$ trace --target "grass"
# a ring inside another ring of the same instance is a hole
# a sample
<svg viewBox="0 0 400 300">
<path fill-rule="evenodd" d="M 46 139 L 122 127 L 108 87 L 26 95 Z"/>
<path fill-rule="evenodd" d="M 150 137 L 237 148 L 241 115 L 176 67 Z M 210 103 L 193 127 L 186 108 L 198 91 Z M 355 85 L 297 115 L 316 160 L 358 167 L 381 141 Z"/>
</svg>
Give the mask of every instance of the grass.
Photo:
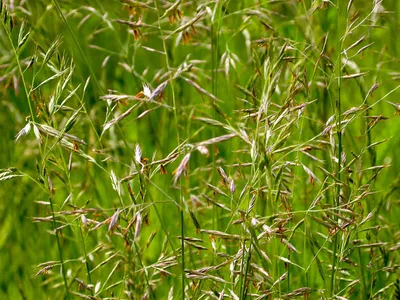
<svg viewBox="0 0 400 300">
<path fill-rule="evenodd" d="M 395 38 L 399 25 L 400 8 L 395 0 L 362 2 L 358 1 L 254 1 L 146 1 L 5 1 L 1 2 L 0 49 L 0 130 L 3 135 L 0 160 L 0 299 L 62 298 L 80 299 L 399 299 L 399 178 L 400 162 L 396 152 L 399 144 L 399 40 Z"/>
</svg>

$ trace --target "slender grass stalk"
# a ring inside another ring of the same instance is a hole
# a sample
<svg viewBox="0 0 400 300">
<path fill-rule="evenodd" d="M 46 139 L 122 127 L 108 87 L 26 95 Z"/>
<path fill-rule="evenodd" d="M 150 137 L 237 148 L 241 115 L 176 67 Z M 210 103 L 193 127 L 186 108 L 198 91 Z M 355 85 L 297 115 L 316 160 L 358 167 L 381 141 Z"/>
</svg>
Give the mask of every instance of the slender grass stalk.
<svg viewBox="0 0 400 300">
<path fill-rule="evenodd" d="M 146 270 L 141 257 L 139 248 L 137 244 L 138 243 L 134 241 L 133 243 L 135 248 L 136 254 L 137 252 L 137 257 L 139 261 L 141 268 L 142 268 L 145 275 L 146 284 L 147 284 L 149 292 L 150 299 L 155 299 L 154 292 L 153 293 L 150 283 L 150 279 L 149 281 L 147 270 Z"/>
<path fill-rule="evenodd" d="M 241 298 L 239 299 L 246 299 L 247 297 L 247 279 L 251 257 L 252 243 L 251 245 L 250 243 L 249 248 L 247 255 L 247 259 L 245 265 L 246 268 L 245 269 L 243 276 L 241 290 L 241 294 L 240 292 Z M 245 246 L 245 240 L 243 243 L 244 243 Z M 244 258 L 244 254 L 243 252 L 243 256 Z M 242 271 L 243 273 L 243 270 Z"/>
<path fill-rule="evenodd" d="M 342 128 L 341 121 L 342 123 L 341 112 L 341 79 L 342 73 L 341 71 L 342 67 L 341 58 L 342 48 L 341 35 L 340 27 L 341 29 L 340 18 L 341 9 L 340 6 L 340 1 L 337 1 L 336 22 L 337 20 L 337 47 L 338 55 L 336 63 L 337 89 L 336 115 L 337 123 L 337 137 L 338 141 L 337 158 L 337 168 L 336 173 L 338 181 L 336 193 L 336 199 L 334 204 L 337 208 L 340 204 L 341 182 L 341 172 L 342 150 Z M 336 289 L 336 285 L 335 281 L 337 265 L 337 256 L 338 240 L 339 230 L 334 234 L 333 248 L 332 267 L 330 289 L 330 294 L 332 298 Z M 336 215 L 335 219 L 336 223 L 338 219 Z"/>
<path fill-rule="evenodd" d="M 58 3 L 58 0 L 53 0 L 54 6 L 55 4 L 56 9 L 67 28 L 71 35 L 79 51 L 87 65 L 95 83 L 101 94 L 103 94 L 101 85 L 97 79 L 96 75 L 91 66 L 86 55 L 83 50 L 67 20 L 60 7 Z"/>
<path fill-rule="evenodd" d="M 179 209 L 181 233 L 181 278 L 182 276 L 181 282 L 182 294 L 181 298 L 185 300 L 185 288 L 186 284 L 185 265 L 185 230 L 184 209 L 184 205 L 182 191 L 182 187 L 180 190 L 180 207 Z M 165 59 L 168 71 L 169 71 L 169 84 L 171 87 L 172 96 L 173 104 L 174 117 L 176 126 L 177 142 L 180 145 L 180 136 L 179 131 L 180 131 L 178 119 L 175 92 L 174 84 L 173 71 L 170 66 L 167 47 L 165 39 L 162 38 L 162 42 L 163 48 L 165 55 Z M 158 20 L 158 25 L 161 36 L 163 37 L 164 35 L 161 25 L 160 20 L 160 15 L 158 7 L 157 0 L 154 0 L 154 5 L 157 12 Z M 182 182 L 180 179 L 180 184 Z"/>
<path fill-rule="evenodd" d="M 78 224 L 80 239 L 81 237 L 81 242 L 83 254 L 85 260 L 85 264 L 87 276 L 88 284 L 92 286 L 91 271 L 89 263 L 89 259 L 86 248 L 86 242 L 84 237 L 82 228 L 80 224 Z M 61 148 L 59 148 L 60 153 L 60 157 L 62 158 L 63 167 L 68 179 L 68 186 L 70 194 L 71 196 L 73 192 L 73 187 L 71 181 L 71 175 L 68 169 L 67 163 L 65 161 Z M 94 295 L 93 290 L 89 290 L 92 296 Z"/>
<path fill-rule="evenodd" d="M 182 260 L 181 258 L 182 282 L 181 280 L 182 288 L 182 299 L 185 299 L 185 288 L 186 284 L 185 265 L 185 227 L 184 216 L 184 212 L 183 207 L 184 209 L 183 197 L 181 196 L 180 220 L 181 226 L 181 254 Z"/>
<path fill-rule="evenodd" d="M 21 76 L 21 79 L 23 84 L 24 90 L 30 113 L 30 117 L 33 122 L 35 121 L 35 117 L 30 99 L 30 97 L 28 89 L 25 80 L 24 73 L 23 73 L 17 50 L 14 45 L 12 40 L 11 33 L 6 24 L 2 21 L 0 21 L 6 33 L 8 39 L 12 48 L 15 60 L 16 60 L 18 69 Z"/>
<path fill-rule="evenodd" d="M 212 94 L 217 97 L 218 95 L 218 62 L 219 40 L 219 30 L 221 7 L 223 1 L 216 1 L 212 15 L 210 30 L 211 40 L 211 74 L 212 90 Z M 213 210 L 212 221 L 212 225 L 214 229 L 218 229 L 218 211 L 214 206 Z M 215 166 L 216 156 L 214 146 L 211 150 L 213 165 Z M 216 104 L 213 98 L 213 113 L 212 113 L 214 120 L 217 114 L 215 107 Z M 212 178 L 215 178 L 215 168 L 212 168 Z M 213 126 L 212 131 L 212 136 L 215 136 L 215 129 Z"/>
<path fill-rule="evenodd" d="M 85 259 L 85 264 L 87 275 L 87 279 L 89 284 L 92 284 L 91 274 L 91 270 L 90 268 L 88 258 L 89 260 L 88 254 L 87 256 L 86 244 L 81 226 L 79 226 L 79 228 L 82 244 L 83 252 Z M 92 296 L 94 295 L 93 291 L 91 290 L 90 292 Z"/>
<path fill-rule="evenodd" d="M 242 299 L 244 292 L 243 290 L 246 283 L 245 272 L 246 274 L 245 267 L 245 260 L 246 254 L 245 256 L 246 249 L 245 245 L 245 241 L 243 238 L 242 243 L 242 252 L 240 269 L 239 280 L 239 294 L 241 298 Z"/>
<path fill-rule="evenodd" d="M 155 212 L 163 230 L 166 235 L 167 239 L 172 251 L 173 251 L 175 256 L 178 257 L 178 254 L 177 254 L 173 243 L 165 225 L 161 215 L 150 193 L 148 193 L 149 196 Z M 179 263 L 179 260 L 177 260 L 178 263 L 182 273 L 185 274 L 184 271 L 184 267 L 182 264 L 182 259 Z M 182 292 L 182 298 L 185 295 L 184 290 Z M 181 240 L 184 240 L 184 238 L 182 235 Z M 182 279 L 181 284 L 182 282 L 186 279 Z M 181 286 L 184 288 L 185 286 L 186 285 Z M 182 248 L 182 252 L 184 249 L 185 248 Z M 182 227 L 181 225 L 181 231 L 182 229 L 183 225 Z"/>
<path fill-rule="evenodd" d="M 40 17 L 37 21 L 36 23 L 31 25 L 33 28 L 34 29 L 29 36 L 30 41 L 31 40 L 34 40 L 33 37 L 37 32 L 35 29 L 40 26 L 42 25 L 42 23 L 50 10 L 46 10 Z M 18 49 L 20 53 L 26 48 L 29 43 L 25 43 Z M 6 69 L 5 73 L 6 73 L 10 72 L 13 66 L 13 64 L 10 64 L 8 68 Z M 17 59 L 14 55 L 14 59 L 16 60 Z M 17 63 L 18 65 L 18 62 Z"/>
<path fill-rule="evenodd" d="M 61 271 L 65 289 L 66 297 L 66 299 L 70 299 L 70 294 L 67 279 L 67 277 L 64 264 L 62 248 L 60 242 L 59 233 L 57 227 L 56 221 L 55 220 L 55 216 L 53 202 L 53 198 L 51 194 L 53 192 L 49 190 L 49 199 L 51 210 L 52 218 L 52 222 L 56 238 L 57 245 L 59 256 L 61 268 Z M 50 188 L 48 185 L 46 186 Z"/>
<path fill-rule="evenodd" d="M 170 65 L 168 54 L 169 53 L 167 47 L 165 39 L 163 38 L 164 36 L 163 30 L 161 26 L 160 19 L 160 15 L 157 0 L 154 0 L 154 5 L 157 12 L 158 20 L 158 26 L 162 39 L 163 50 L 165 55 L 165 59 L 167 68 L 169 72 L 169 84 L 171 87 L 173 106 L 174 115 L 176 126 L 177 141 L 179 145 L 180 144 L 179 123 L 178 124 L 177 110 L 175 93 L 173 71 Z"/>
<path fill-rule="evenodd" d="M 58 3 L 57 0 L 53 0 L 53 2 L 63 22 L 67 27 L 80 53 L 89 69 L 89 71 L 91 74 L 100 94 L 104 94 L 103 90 L 98 80 L 96 75 L 91 66 L 88 59 L 81 46 L 72 29 L 69 24 Z M 125 138 L 121 128 L 119 124 L 117 124 L 117 128 L 118 128 L 122 136 L 122 139 L 126 147 L 129 148 L 129 146 Z M 99 139 L 100 145 L 101 143 L 101 135 Z M 97 136 L 98 136 L 97 132 L 95 131 Z M 109 106 L 108 109 L 109 111 Z"/>
<path fill-rule="evenodd" d="M 364 300 L 365 298 L 366 300 L 367 295 L 366 291 L 368 290 L 366 282 L 366 278 L 364 268 L 364 263 L 362 255 L 361 250 L 362 249 L 358 248 L 358 255 L 360 267 L 361 278 L 362 286 L 361 293 L 360 293 Z M 358 233 L 357 236 L 358 238 Z"/>
<path fill-rule="evenodd" d="M 69 291 L 64 264 L 62 250 L 59 239 L 59 235 L 56 224 L 54 210 L 53 205 L 53 201 L 51 193 L 47 184 L 47 191 L 51 208 L 53 228 L 54 228 L 56 237 L 57 244 L 61 267 L 62 273 L 65 289 L 66 294 L 66 298 L 69 299 Z M 35 118 L 33 111 L 32 105 L 31 105 L 29 93 L 27 87 L 18 54 L 16 48 L 15 48 L 11 37 L 11 33 L 5 24 L 1 22 L 6 33 L 13 50 L 14 55 L 16 60 L 23 84 L 24 90 L 30 113 L 31 120 L 34 122 Z"/>
</svg>

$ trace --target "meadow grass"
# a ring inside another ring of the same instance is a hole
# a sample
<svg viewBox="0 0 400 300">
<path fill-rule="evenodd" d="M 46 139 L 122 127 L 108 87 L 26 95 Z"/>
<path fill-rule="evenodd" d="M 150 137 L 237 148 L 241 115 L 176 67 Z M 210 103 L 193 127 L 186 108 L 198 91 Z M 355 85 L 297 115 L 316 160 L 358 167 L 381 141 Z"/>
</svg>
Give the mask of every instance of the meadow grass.
<svg viewBox="0 0 400 300">
<path fill-rule="evenodd" d="M 400 299 L 399 265 L 400 232 L 399 213 L 400 161 L 397 155 L 400 143 L 399 62 L 400 40 L 396 38 L 399 27 L 400 7 L 397 0 L 346 1 L 342 0 L 221 0 L 133 1 L 2 0 L 0 6 L 0 128 L 2 135 L 0 146 L 0 299 L 388 299 Z"/>
</svg>

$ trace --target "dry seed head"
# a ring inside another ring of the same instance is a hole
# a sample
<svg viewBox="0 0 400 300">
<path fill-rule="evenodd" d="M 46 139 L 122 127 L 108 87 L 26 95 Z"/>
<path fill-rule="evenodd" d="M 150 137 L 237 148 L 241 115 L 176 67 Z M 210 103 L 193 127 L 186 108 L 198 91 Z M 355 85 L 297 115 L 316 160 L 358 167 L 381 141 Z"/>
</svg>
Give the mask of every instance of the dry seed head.
<svg viewBox="0 0 400 300">
<path fill-rule="evenodd" d="M 102 64 L 102 68 L 104 68 L 109 60 L 110 59 L 110 55 L 109 55 L 103 60 Z"/>
<path fill-rule="evenodd" d="M 399 113 L 400 111 L 400 104 L 398 103 L 397 103 L 386 101 L 388 103 L 394 106 L 396 110 L 396 113 Z"/>
<path fill-rule="evenodd" d="M 288 248 L 290 250 L 296 253 L 300 253 L 290 242 L 283 238 L 282 240 L 281 238 L 281 242 L 285 244 Z"/>
<path fill-rule="evenodd" d="M 149 100 L 153 100 L 160 96 L 161 96 L 165 89 L 168 84 L 168 81 L 164 81 L 153 90 L 149 98 Z"/>
<path fill-rule="evenodd" d="M 215 244 L 215 239 L 212 238 L 211 241 L 211 245 L 214 252 L 217 252 L 216 243 Z"/>
<path fill-rule="evenodd" d="M 86 217 L 84 217 L 86 216 L 82 214 L 81 217 L 82 225 L 83 223 L 84 227 L 86 227 L 88 222 Z"/>
<path fill-rule="evenodd" d="M 189 31 L 183 31 L 182 34 L 182 44 L 184 45 L 190 43 L 190 42 L 192 39 L 190 34 Z"/>
<path fill-rule="evenodd" d="M 142 217 L 139 211 L 136 216 L 136 222 L 134 236 L 134 240 L 138 240 L 137 239 L 139 236 L 140 231 L 142 223 Z"/>
<path fill-rule="evenodd" d="M 229 184 L 229 180 L 225 172 L 222 167 L 218 166 L 220 167 L 217 167 L 217 170 L 222 179 L 224 185 L 228 185 Z"/>
<path fill-rule="evenodd" d="M 203 204 L 198 196 L 192 194 L 190 195 L 191 205 L 194 207 L 198 207 L 203 206 Z"/>
<path fill-rule="evenodd" d="M 313 183 L 315 181 L 319 182 L 320 184 L 320 180 L 318 178 L 309 168 L 302 164 L 302 166 L 305 171 L 309 176 L 310 177 L 310 181 Z"/>
<path fill-rule="evenodd" d="M 15 142 L 17 142 L 22 136 L 26 135 L 30 132 L 31 126 L 30 122 L 28 122 L 18 133 L 15 138 Z"/>
<path fill-rule="evenodd" d="M 222 142 L 230 139 L 236 136 L 236 134 L 234 133 L 230 134 L 228 134 L 226 135 L 220 136 L 198 143 L 198 147 L 203 146 L 211 145 L 214 144 Z"/>
<path fill-rule="evenodd" d="M 63 133 L 47 125 L 41 124 L 37 124 L 39 131 L 44 134 L 50 136 L 61 139 L 60 138 L 62 137 L 61 142 L 63 142 L 63 140 L 67 140 L 67 139 L 80 144 L 87 145 L 83 140 L 77 137 L 67 133 Z"/>
<path fill-rule="evenodd" d="M 214 196 L 217 194 L 224 195 L 226 197 L 228 197 L 226 193 L 225 193 L 220 189 L 206 182 L 205 183 L 206 185 L 213 190 Z"/>
<path fill-rule="evenodd" d="M 150 89 L 148 85 L 147 84 L 143 84 L 143 93 L 147 98 L 151 98 L 151 94 L 152 94 Z"/>
<path fill-rule="evenodd" d="M 36 138 L 39 142 L 40 144 L 41 142 L 41 137 L 40 132 L 38 128 L 35 124 L 31 124 L 33 125 L 33 130 Z"/>
<path fill-rule="evenodd" d="M 108 230 L 109 232 L 113 232 L 118 222 L 119 215 L 120 213 L 120 209 L 118 208 L 117 210 L 111 218 Z"/>
<path fill-rule="evenodd" d="M 249 204 L 248 211 L 247 209 L 247 214 L 249 214 L 251 212 L 255 205 L 256 200 L 256 196 L 254 195 L 253 195 L 251 200 Z M 241 199 L 242 194 L 240 197 Z"/>
<path fill-rule="evenodd" d="M 167 174 L 167 170 L 165 169 L 164 165 L 160 164 L 160 174 L 164 174 L 162 175 Z"/>
<path fill-rule="evenodd" d="M 137 163 L 142 164 L 141 161 L 142 155 L 142 151 L 138 143 L 135 148 L 135 159 Z"/>
<path fill-rule="evenodd" d="M 274 232 L 272 228 L 265 224 L 262 226 L 262 227 L 265 232 L 269 235 L 273 234 Z"/>
<path fill-rule="evenodd" d="M 96 295 L 99 291 L 101 286 L 101 282 L 100 281 L 96 283 L 94 291 Z"/>
<path fill-rule="evenodd" d="M 40 275 L 44 275 L 49 273 L 49 272 L 53 267 L 55 265 L 49 265 L 47 266 L 46 266 L 39 270 L 34 276 L 37 277 Z"/>
<path fill-rule="evenodd" d="M 346 154 L 343 150 L 341 157 L 342 164 L 344 164 L 346 161 Z"/>
<path fill-rule="evenodd" d="M 235 194 L 234 193 L 236 189 L 236 188 L 233 178 L 230 177 L 229 180 L 229 187 L 231 194 Z"/>
<path fill-rule="evenodd" d="M 120 197 L 122 193 L 121 187 L 121 184 L 114 172 L 115 171 L 111 170 L 110 175 L 112 185 L 113 189 L 117 192 Z"/>
<path fill-rule="evenodd" d="M 137 108 L 136 107 L 136 105 L 134 105 L 125 112 L 103 125 L 103 133 L 115 124 L 122 120 L 122 119 L 126 117 L 130 114 L 132 113 L 133 109 Z"/>
<path fill-rule="evenodd" d="M 183 14 L 181 10 L 177 9 L 176 9 L 171 12 L 171 13 L 168 17 L 171 25 L 175 24 L 176 22 L 176 21 L 181 19 Z"/>
<path fill-rule="evenodd" d="M 231 279 L 234 275 L 235 265 L 234 261 L 232 261 L 229 267 L 229 268 L 231 275 Z"/>
<path fill-rule="evenodd" d="M 209 152 L 208 148 L 202 145 L 200 145 L 195 148 L 203 155 L 207 156 L 207 157 L 209 156 Z"/>
<path fill-rule="evenodd" d="M 174 174 L 174 184 L 175 186 L 177 182 L 184 172 L 186 171 L 187 167 L 190 157 L 190 152 L 185 155 L 177 169 L 173 172 Z"/>
</svg>

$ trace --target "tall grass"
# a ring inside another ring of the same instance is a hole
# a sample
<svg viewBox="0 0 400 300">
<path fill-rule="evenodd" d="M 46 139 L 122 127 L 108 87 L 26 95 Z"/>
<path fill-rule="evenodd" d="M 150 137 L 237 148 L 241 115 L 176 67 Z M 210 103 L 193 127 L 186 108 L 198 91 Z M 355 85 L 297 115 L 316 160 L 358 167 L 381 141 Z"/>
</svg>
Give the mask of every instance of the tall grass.
<svg viewBox="0 0 400 300">
<path fill-rule="evenodd" d="M 0 230 L 0 299 L 53 298 L 124 299 L 399 299 L 399 176 L 400 162 L 397 155 L 399 122 L 398 41 L 395 37 L 400 11 L 396 1 L 254 1 L 130 1 L 42 1 L 2 1 L 1 6 L 0 64 L 1 126 L 2 132 Z"/>
</svg>

